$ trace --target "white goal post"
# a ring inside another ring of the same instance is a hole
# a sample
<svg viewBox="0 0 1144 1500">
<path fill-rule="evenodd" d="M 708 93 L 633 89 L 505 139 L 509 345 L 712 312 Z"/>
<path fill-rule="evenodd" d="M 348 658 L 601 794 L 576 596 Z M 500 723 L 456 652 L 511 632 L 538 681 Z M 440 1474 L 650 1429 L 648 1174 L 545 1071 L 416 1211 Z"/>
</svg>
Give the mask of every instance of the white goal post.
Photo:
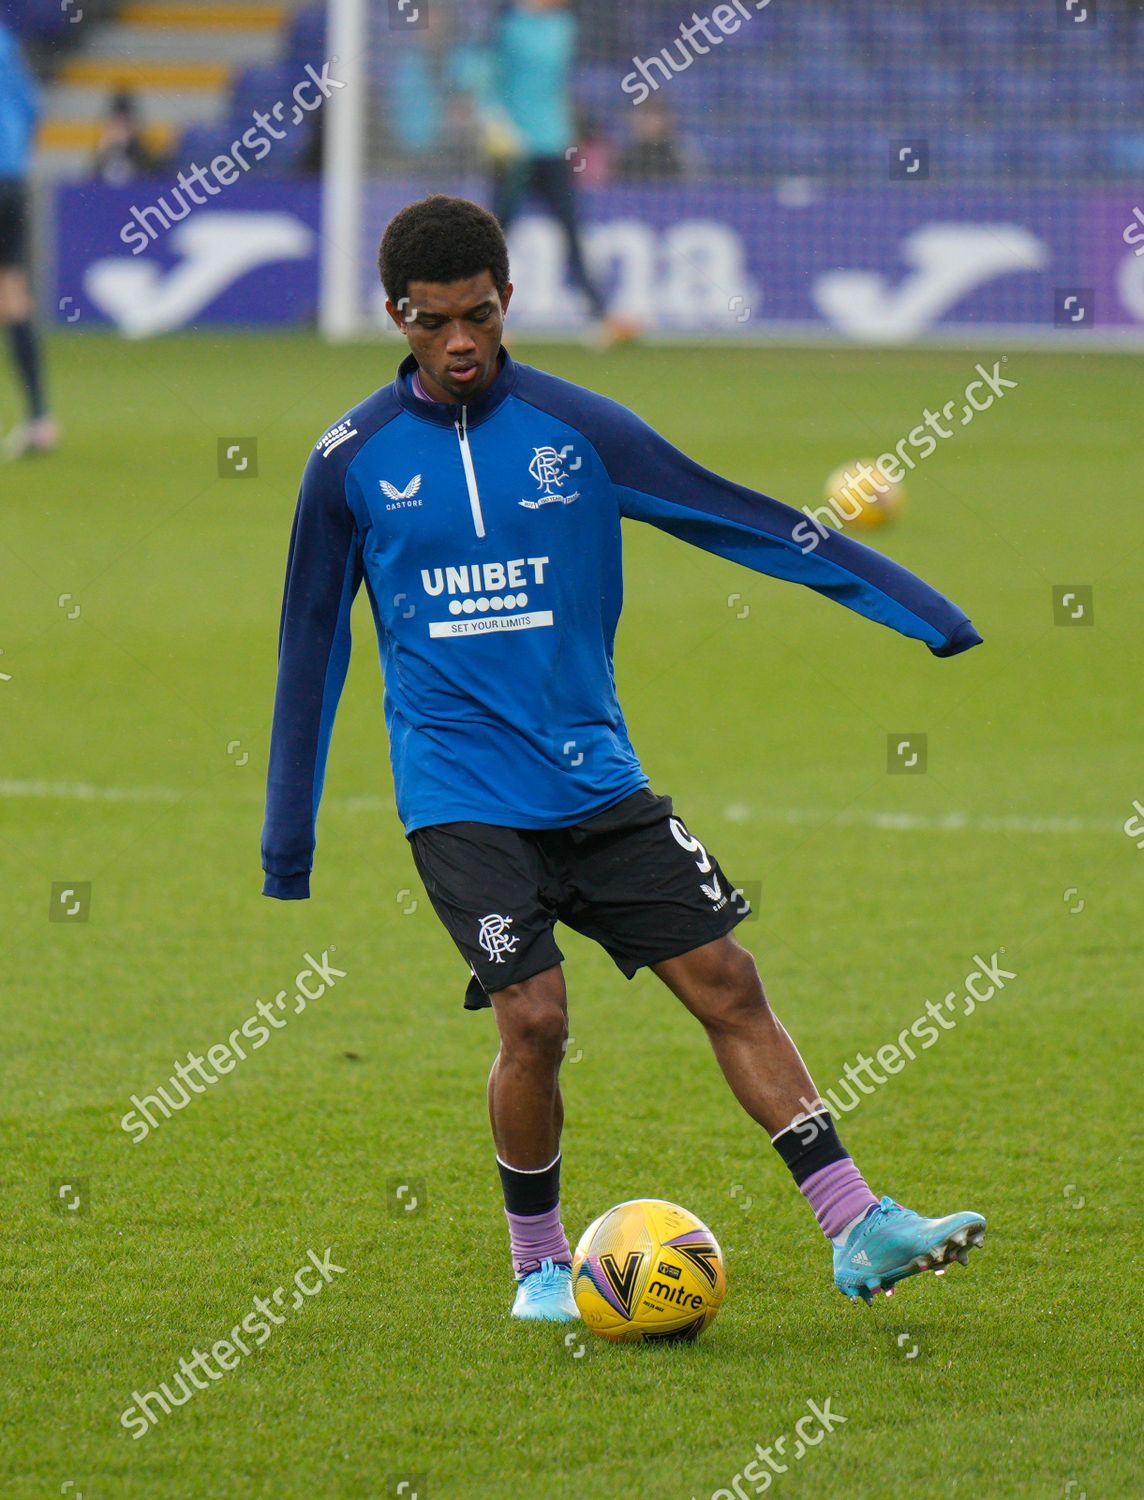
<svg viewBox="0 0 1144 1500">
<path fill-rule="evenodd" d="M 326 103 L 322 161 L 319 326 L 322 336 L 331 341 L 343 341 L 361 336 L 365 325 L 359 257 L 364 229 L 363 208 L 370 81 L 369 56 L 369 0 L 328 0 L 327 48 L 332 74 L 346 86 L 333 94 Z"/>
</svg>

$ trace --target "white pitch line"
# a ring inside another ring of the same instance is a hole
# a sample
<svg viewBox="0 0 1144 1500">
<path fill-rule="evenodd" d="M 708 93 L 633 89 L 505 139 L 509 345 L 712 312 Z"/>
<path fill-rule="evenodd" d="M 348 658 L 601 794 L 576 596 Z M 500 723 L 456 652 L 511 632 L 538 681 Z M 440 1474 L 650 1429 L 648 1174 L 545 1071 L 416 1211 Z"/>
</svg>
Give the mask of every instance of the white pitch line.
<svg viewBox="0 0 1144 1500">
<path fill-rule="evenodd" d="M 791 826 L 864 827 L 893 832 L 970 832 L 1039 835 L 1105 834 L 1122 832 L 1121 822 L 1077 817 L 980 816 L 959 812 L 931 816 L 888 811 L 754 808 L 740 802 L 725 807 L 723 815 L 728 822 L 743 824 L 754 822 L 778 823 Z M 0 798 L 123 803 L 176 803 L 186 800 L 188 793 L 172 788 L 157 786 L 116 787 L 77 782 L 0 779 Z M 387 812 L 393 809 L 392 797 L 363 794 L 328 798 L 323 805 L 343 812 Z"/>
<path fill-rule="evenodd" d="M 172 803 L 184 800 L 184 793 L 174 789 L 159 787 L 130 787 L 98 786 L 86 783 L 54 782 L 31 780 L 0 779 L 0 798 L 29 798 L 49 800 L 64 800 L 149 803 L 154 802 Z"/>
<path fill-rule="evenodd" d="M 961 812 L 931 816 L 894 812 L 883 812 L 847 809 L 835 813 L 826 810 L 753 808 L 739 802 L 724 809 L 725 820 L 735 823 L 763 822 L 784 823 L 793 826 L 856 826 L 899 832 L 930 831 L 1068 835 L 1082 833 L 1119 833 L 1123 826 L 1116 821 L 1068 817 L 978 816 Z"/>
</svg>

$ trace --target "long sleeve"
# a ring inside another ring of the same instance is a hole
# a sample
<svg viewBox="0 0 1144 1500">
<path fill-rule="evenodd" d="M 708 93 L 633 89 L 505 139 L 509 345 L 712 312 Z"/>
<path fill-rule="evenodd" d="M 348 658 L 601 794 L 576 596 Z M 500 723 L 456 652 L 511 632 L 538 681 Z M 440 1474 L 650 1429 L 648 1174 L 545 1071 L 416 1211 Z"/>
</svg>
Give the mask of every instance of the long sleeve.
<svg viewBox="0 0 1144 1500">
<path fill-rule="evenodd" d="M 266 876 L 263 894 L 282 899 L 305 899 L 309 894 L 309 878 L 315 845 L 315 826 L 334 718 L 347 671 L 351 647 L 350 610 L 362 577 L 360 539 L 344 491 L 344 465 L 314 451 L 304 474 L 291 536 L 279 638 L 278 673 L 268 774 L 266 814 L 262 840 L 262 861 Z"/>
<path fill-rule="evenodd" d="M 804 513 L 707 470 L 675 448 L 639 418 L 610 402 L 608 416 L 589 433 L 618 491 L 622 515 L 653 524 L 690 543 L 762 573 L 804 585 L 869 618 L 924 642 L 936 656 L 954 655 L 982 642 L 963 610 L 919 578 L 875 550 L 809 520 Z"/>
<path fill-rule="evenodd" d="M 34 76 L 25 61 L 16 38 L 0 23 L 0 177 L 22 178 L 26 176 L 36 123 L 40 112 L 40 95 Z"/>
<path fill-rule="evenodd" d="M 506 145 L 515 141 L 516 131 L 506 106 L 503 84 L 502 32 L 504 19 L 497 19 L 490 35 L 483 41 L 459 50 L 456 57 L 456 71 L 460 87 L 469 94 L 479 123 L 488 140 Z"/>
<path fill-rule="evenodd" d="M 34 76 L 18 47 L 13 52 L 13 74 L 9 84 L 14 86 L 14 92 L 18 107 L 22 108 L 26 118 L 29 132 L 33 130 L 41 115 L 42 105 L 40 91 Z"/>
</svg>

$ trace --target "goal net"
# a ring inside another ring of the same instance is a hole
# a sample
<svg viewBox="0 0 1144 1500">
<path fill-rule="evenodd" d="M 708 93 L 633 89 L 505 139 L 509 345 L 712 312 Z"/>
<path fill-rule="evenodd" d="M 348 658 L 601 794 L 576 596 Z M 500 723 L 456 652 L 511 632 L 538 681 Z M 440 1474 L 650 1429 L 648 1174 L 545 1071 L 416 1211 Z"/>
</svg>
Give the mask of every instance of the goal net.
<svg viewBox="0 0 1144 1500">
<path fill-rule="evenodd" d="M 1144 263 L 1091 271 L 1084 225 L 1105 220 L 1115 250 L 1144 165 L 1144 136 L 1137 117 L 1144 77 L 1144 16 L 1130 0 L 1014 6 L 1006 0 L 699 0 L 572 0 L 329 0 L 327 50 L 346 86 L 327 105 L 323 165 L 322 328 L 330 338 L 360 337 L 385 326 L 375 258 L 381 230 L 398 207 L 430 191 L 455 192 L 493 206 L 506 173 L 527 173 L 531 154 L 512 113 L 549 118 L 542 154 L 563 156 L 577 208 L 587 266 L 611 313 L 663 335 L 844 337 L 888 342 L 1001 327 L 1060 333 L 1056 291 L 1119 276 L 1144 321 Z M 533 192 L 510 223 L 515 327 L 562 334 L 583 328 L 592 306 L 571 275 L 564 227 Z M 553 137 L 554 126 L 560 47 L 569 49 L 566 133 Z M 917 296 L 893 295 L 909 277 Z"/>
</svg>

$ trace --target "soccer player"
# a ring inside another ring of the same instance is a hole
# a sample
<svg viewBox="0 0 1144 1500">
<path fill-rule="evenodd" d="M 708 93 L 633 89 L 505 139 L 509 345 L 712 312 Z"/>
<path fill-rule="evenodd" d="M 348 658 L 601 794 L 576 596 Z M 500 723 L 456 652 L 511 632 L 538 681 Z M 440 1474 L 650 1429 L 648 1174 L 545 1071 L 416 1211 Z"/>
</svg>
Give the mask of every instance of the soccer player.
<svg viewBox="0 0 1144 1500">
<path fill-rule="evenodd" d="M 765 1129 L 832 1244 L 835 1282 L 847 1296 L 870 1299 L 916 1271 L 966 1257 L 985 1229 L 975 1212 L 928 1220 L 871 1191 L 845 1149 L 794 1044 L 768 1003 L 752 956 L 730 934 L 750 908 L 668 798 L 652 793 L 628 736 L 614 687 L 613 643 L 621 606 L 621 518 L 642 520 L 757 571 L 802 584 L 949 657 L 981 641 L 957 606 L 884 556 L 832 531 L 800 547 L 804 514 L 700 467 L 620 404 L 510 359 L 500 340 L 512 293 L 505 237 L 495 219 L 472 202 L 437 195 L 408 205 L 387 225 L 378 260 L 389 313 L 410 344 L 395 380 L 365 399 L 322 436 L 305 467 L 289 550 L 263 840 L 264 894 L 281 899 L 307 898 L 330 730 L 349 661 L 351 603 L 364 580 L 379 640 L 397 808 L 432 905 L 471 968 L 465 1007 L 492 1006 L 501 1042 L 487 1090 L 517 1286 L 513 1315 L 559 1322 L 577 1317 L 559 1201 L 563 1108 L 558 1077 L 567 1038 L 567 997 L 556 920 L 600 942 L 627 978 L 646 965 L 701 1023 L 737 1101 Z"/>
<path fill-rule="evenodd" d="M 605 300 L 587 266 L 581 238 L 575 188 L 576 137 L 570 75 L 576 50 L 578 23 L 565 0 L 510 0 L 495 21 L 491 43 L 477 62 L 475 98 L 481 120 L 485 150 L 493 165 L 494 212 L 506 232 L 531 194 L 542 203 L 564 232 L 570 275 L 586 297 L 597 335 L 605 342 L 633 337 L 637 329 L 628 320 L 608 317 Z"/>
<path fill-rule="evenodd" d="M 4 456 L 16 457 L 47 452 L 56 446 L 59 435 L 45 405 L 39 345 L 32 319 L 32 301 L 26 269 L 27 243 L 27 206 L 26 177 L 39 106 L 37 89 L 12 33 L 0 21 L 0 323 L 7 326 L 12 358 L 25 394 L 29 421 L 14 431 L 4 445 Z"/>
</svg>

